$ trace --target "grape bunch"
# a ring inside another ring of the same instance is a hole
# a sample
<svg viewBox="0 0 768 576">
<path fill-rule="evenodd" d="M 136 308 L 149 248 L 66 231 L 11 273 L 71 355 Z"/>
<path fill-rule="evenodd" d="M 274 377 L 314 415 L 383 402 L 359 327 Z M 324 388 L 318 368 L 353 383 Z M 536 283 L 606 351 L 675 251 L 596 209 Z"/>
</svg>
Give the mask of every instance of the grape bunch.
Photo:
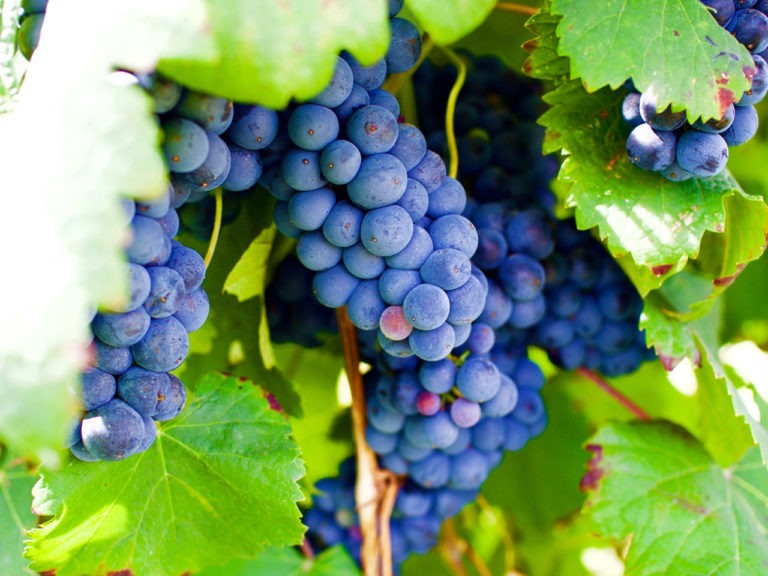
<svg viewBox="0 0 768 576">
<path fill-rule="evenodd" d="M 729 147 L 744 144 L 754 136 L 758 127 L 758 115 L 754 106 L 763 99 L 768 91 L 768 66 L 765 59 L 768 47 L 768 3 L 764 1 L 701 0 L 711 11 L 713 18 L 751 52 L 754 66 L 754 74 L 751 80 L 751 87 L 734 103 L 727 107 L 719 118 L 688 124 L 685 110 L 673 112 L 671 106 L 659 111 L 658 98 L 652 88 L 642 93 L 632 89 L 622 102 L 622 117 L 633 128 L 627 140 L 627 150 L 631 163 L 645 170 L 659 172 L 667 179 L 678 182 L 693 178 L 705 178 L 717 175 L 725 168 L 729 155 Z"/>
<path fill-rule="evenodd" d="M 346 54 L 339 58 L 331 84 L 316 97 L 285 112 L 285 130 L 290 147 L 279 162 L 267 167 L 261 182 L 277 199 L 273 217 L 280 232 L 297 239 L 296 254 L 304 266 L 313 271 L 313 293 L 323 305 L 333 308 L 345 306 L 352 323 L 361 330 L 376 330 L 381 348 L 396 356 L 416 355 L 425 360 L 443 359 L 468 335 L 470 323 L 479 316 L 484 298 L 483 286 L 469 260 L 477 247 L 477 234 L 471 222 L 461 214 L 467 202 L 462 185 L 446 175 L 446 166 L 438 154 L 428 150 L 420 129 L 399 121 L 399 103 L 393 95 L 381 87 L 388 72 L 404 72 L 419 59 L 421 37 L 413 24 L 392 15 L 392 42 L 385 58 L 366 68 Z"/>
<path fill-rule="evenodd" d="M 428 489 L 406 481 L 399 491 L 389 524 L 394 574 L 399 572 L 400 565 L 413 553 L 423 554 L 435 547 L 440 527 L 445 520 L 456 515 L 467 504 L 477 497 L 477 490 Z M 338 477 L 320 479 L 315 485 L 319 492 L 313 496 L 313 506 L 305 511 L 303 521 L 309 527 L 308 538 L 313 546 L 321 548 L 342 544 L 359 564 L 362 539 L 354 497 L 355 463 L 353 459 L 347 459 L 340 464 Z"/>
<path fill-rule="evenodd" d="M 188 334 L 200 328 L 208 316 L 209 300 L 202 286 L 206 270 L 203 258 L 195 251 L 172 239 L 178 231 L 179 222 L 171 189 L 158 199 L 146 202 L 126 200 L 124 204 L 132 240 L 126 249 L 129 301 L 121 308 L 97 313 L 90 323 L 93 336 L 91 363 L 81 376 L 81 400 L 84 413 L 73 432 L 70 449 L 78 459 L 90 462 L 100 460 L 121 460 L 150 447 L 156 438 L 156 421 L 166 421 L 176 416 L 185 405 L 186 393 L 183 383 L 171 372 L 182 364 L 189 350 Z"/>
</svg>

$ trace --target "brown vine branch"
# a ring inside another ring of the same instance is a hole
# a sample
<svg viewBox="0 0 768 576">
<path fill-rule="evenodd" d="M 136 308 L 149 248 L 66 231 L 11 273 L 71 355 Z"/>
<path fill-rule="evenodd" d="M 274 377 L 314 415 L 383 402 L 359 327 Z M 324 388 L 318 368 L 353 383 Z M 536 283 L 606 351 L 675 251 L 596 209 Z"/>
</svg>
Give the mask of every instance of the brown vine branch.
<svg viewBox="0 0 768 576">
<path fill-rule="evenodd" d="M 521 4 L 510 2 L 498 2 L 495 7 L 496 10 L 504 11 L 526 15 L 530 16 L 534 15 L 538 12 L 537 8 L 532 7 Z"/>
<path fill-rule="evenodd" d="M 307 538 L 305 537 L 301 544 L 300 549 L 304 557 L 310 560 L 315 560 L 315 554 L 311 544 Z"/>
<path fill-rule="evenodd" d="M 393 473 L 379 470 L 375 454 L 367 444 L 365 439 L 366 417 L 366 405 L 362 377 L 359 367 L 360 360 L 355 331 L 345 307 L 337 310 L 337 321 L 344 351 L 345 368 L 350 386 L 352 401 L 353 434 L 356 446 L 357 476 L 355 495 L 363 540 L 361 551 L 361 557 L 365 576 L 392 576 L 391 545 L 389 534 L 389 521 L 399 487 L 398 479 Z"/>
<path fill-rule="evenodd" d="M 591 370 L 584 368 L 579 368 L 576 373 L 589 380 L 614 399 L 625 408 L 641 420 L 647 421 L 651 420 L 651 416 L 636 404 L 629 398 L 616 389 L 599 374 Z"/>
</svg>

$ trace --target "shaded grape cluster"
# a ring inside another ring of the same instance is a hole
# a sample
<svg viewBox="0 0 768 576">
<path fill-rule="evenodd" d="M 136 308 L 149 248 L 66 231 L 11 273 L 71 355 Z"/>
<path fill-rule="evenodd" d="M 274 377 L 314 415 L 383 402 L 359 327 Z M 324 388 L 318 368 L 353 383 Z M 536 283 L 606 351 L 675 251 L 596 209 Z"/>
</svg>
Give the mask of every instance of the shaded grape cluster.
<svg viewBox="0 0 768 576">
<path fill-rule="evenodd" d="M 705 178 L 717 175 L 725 168 L 729 155 L 729 148 L 746 143 L 756 134 L 758 126 L 758 115 L 754 106 L 763 99 L 768 91 L 768 66 L 764 58 L 768 47 L 768 3 L 752 1 L 714 0 L 700 0 L 710 10 L 714 19 L 752 53 L 754 69 L 750 89 L 722 111 L 720 117 L 705 121 L 700 119 L 692 124 L 688 123 L 685 110 L 673 111 L 671 106 L 659 111 L 658 98 L 652 88 L 642 93 L 632 89 L 622 102 L 622 117 L 633 128 L 627 140 L 627 151 L 631 162 L 642 169 L 661 173 L 667 179 L 678 182 L 694 178 Z"/>
<path fill-rule="evenodd" d="M 204 260 L 197 252 L 173 239 L 179 228 L 176 197 L 170 189 L 158 199 L 146 202 L 128 200 L 124 202 L 126 220 L 130 225 L 131 240 L 126 249 L 126 270 L 129 281 L 129 299 L 121 308 L 96 313 L 90 325 L 93 336 L 90 365 L 81 375 L 81 400 L 84 413 L 73 432 L 70 449 L 77 458 L 85 461 L 120 460 L 145 450 L 154 442 L 157 430 L 155 422 L 170 420 L 181 411 L 187 399 L 184 384 L 171 372 L 183 364 L 189 349 L 188 334 L 200 328 L 208 316 L 210 302 L 202 285 L 206 271 Z"/>
</svg>

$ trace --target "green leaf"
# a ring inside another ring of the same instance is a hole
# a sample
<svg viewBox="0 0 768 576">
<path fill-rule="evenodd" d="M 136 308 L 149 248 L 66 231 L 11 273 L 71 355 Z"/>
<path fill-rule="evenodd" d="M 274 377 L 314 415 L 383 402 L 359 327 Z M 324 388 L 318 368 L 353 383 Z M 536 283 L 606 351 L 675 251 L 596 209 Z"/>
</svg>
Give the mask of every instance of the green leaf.
<svg viewBox="0 0 768 576">
<path fill-rule="evenodd" d="M 537 37 L 527 41 L 523 46 L 530 54 L 523 65 L 523 71 L 532 77 L 559 81 L 567 79 L 569 71 L 569 60 L 558 52 L 558 39 L 556 35 L 556 29 L 562 17 L 553 14 L 547 9 L 543 9 L 528 21 L 527 26 Z"/>
<path fill-rule="evenodd" d="M 119 196 L 151 196 L 162 193 L 166 185 L 165 167 L 158 149 L 160 134 L 149 97 L 136 85 L 126 86 L 125 78 L 112 74 L 116 67 L 147 71 L 161 54 L 205 53 L 204 22 L 194 0 L 180 0 L 159 4 L 150 0 L 102 3 L 91 0 L 73 0 L 49 5 L 38 48 L 27 70 L 14 112 L 0 116 L 0 156 L 3 160 L 3 189 L 8 191 L 0 220 L 0 245 L 4 246 L 4 265 L 23 281 L 5 282 L 0 290 L 0 397 L 0 436 L 20 453 L 33 455 L 56 466 L 55 450 L 63 446 L 77 404 L 69 390 L 76 390 L 90 335 L 87 323 L 96 305 L 115 305 L 127 299 L 127 282 L 123 251 L 128 235 Z"/>
<path fill-rule="evenodd" d="M 626 558 L 626 573 L 641 576 L 656 574 L 679 576 L 700 573 L 702 569 L 721 575 L 740 574 L 763 574 L 768 563 L 767 511 L 768 475 L 757 450 L 753 450 L 737 465 L 724 470 L 715 464 L 709 454 L 684 430 L 665 422 L 636 422 L 627 424 L 611 424 L 601 429 L 588 445 L 593 457 L 585 480 L 593 489 L 586 506 L 603 534 L 623 538 L 632 535 L 632 543 Z"/>
<path fill-rule="evenodd" d="M 10 111 L 14 105 L 14 100 L 17 95 L 21 76 L 16 65 L 16 38 L 19 30 L 18 17 L 20 10 L 20 0 L 0 0 L 0 114 Z"/>
<path fill-rule="evenodd" d="M 254 560 L 231 562 L 221 567 L 208 568 L 197 574 L 200 576 L 357 576 L 361 573 L 359 569 L 343 547 L 339 545 L 323 551 L 312 560 L 305 558 L 295 548 L 273 548 L 265 550 Z"/>
<path fill-rule="evenodd" d="M 701 423 L 698 436 L 703 445 L 721 467 L 733 465 L 743 457 L 745 452 L 755 444 L 748 425 L 736 404 L 742 402 L 741 396 L 729 379 L 721 375 L 716 374 L 709 358 L 709 354 L 705 352 L 702 356 L 701 367 L 696 371 L 698 387 L 697 396 L 701 409 L 700 413 Z"/>
<path fill-rule="evenodd" d="M 41 482 L 35 487 L 34 511 L 53 518 L 32 532 L 27 555 L 36 571 L 56 569 L 57 576 L 103 573 L 113 570 L 131 569 L 138 574 L 174 576 L 233 558 L 250 558 L 266 547 L 300 543 L 304 530 L 296 503 L 302 496 L 295 481 L 304 473 L 297 446 L 288 438 L 290 430 L 283 417 L 272 409 L 250 382 L 211 373 L 197 385 L 194 396 L 182 415 L 162 426 L 154 445 L 147 451 L 121 462 L 73 463 L 57 472 L 43 470 Z"/>
<path fill-rule="evenodd" d="M 335 477 L 338 473 L 339 465 L 353 450 L 351 434 L 345 437 L 346 442 L 335 442 L 330 438 L 339 414 L 346 408 L 338 402 L 337 386 L 343 367 L 343 360 L 340 355 L 329 348 L 338 343 L 335 339 L 330 346 L 314 349 L 307 349 L 291 344 L 282 344 L 274 346 L 278 366 L 282 367 L 285 376 L 296 388 L 301 397 L 303 405 L 313 407 L 304 412 L 300 418 L 292 420 L 293 436 L 301 448 L 307 472 L 304 479 L 307 485 L 312 485 L 322 477 Z"/>
<path fill-rule="evenodd" d="M 522 48 L 523 43 L 530 39 L 530 35 L 526 30 L 524 25 L 529 17 L 525 14 L 496 9 L 491 11 L 487 18 L 468 35 L 455 43 L 452 47 L 465 49 L 474 54 L 494 54 L 500 57 L 509 68 L 520 70 L 526 57 L 526 53 Z M 529 0 L 523 4 L 533 7 L 540 2 Z"/>
<path fill-rule="evenodd" d="M 581 229 L 597 228 L 612 254 L 617 257 L 630 255 L 637 266 L 649 268 L 653 275 L 631 275 L 642 295 L 658 287 L 669 275 L 682 269 L 688 259 L 698 256 L 702 237 L 706 231 L 721 232 L 725 229 L 727 212 L 723 197 L 743 194 L 734 180 L 726 173 L 707 179 L 693 179 L 680 183 L 670 182 L 658 174 L 640 170 L 631 164 L 626 153 L 626 138 L 629 132 L 619 112 L 625 92 L 605 89 L 590 95 L 578 81 L 570 81 L 544 97 L 552 108 L 542 116 L 541 122 L 547 129 L 544 149 L 545 153 L 562 150 L 567 156 L 559 175 L 559 179 L 571 184 L 564 199 L 569 206 L 574 206 L 577 225 Z"/>
<path fill-rule="evenodd" d="M 754 398 L 759 414 L 755 415 L 750 410 L 740 392 L 742 390 L 748 390 L 754 393 L 754 388 L 748 387 L 741 377 L 735 370 L 723 365 L 720 361 L 717 350 L 712 341 L 702 340 L 700 343 L 702 354 L 706 354 L 708 359 L 711 363 L 713 371 L 716 377 L 724 381 L 733 404 L 733 409 L 736 415 L 744 419 L 749 428 L 753 440 L 758 446 L 764 462 L 768 467 L 768 406 L 760 396 L 755 394 Z"/>
<path fill-rule="evenodd" d="M 638 90 L 644 92 L 650 89 L 657 95 L 660 110 L 671 103 L 676 111 L 685 108 L 691 123 L 700 117 L 709 118 L 722 117 L 728 107 L 750 88 L 753 61 L 747 50 L 709 15 L 706 8 L 697 0 L 667 0 L 663 2 L 639 2 L 632 0 L 552 0 L 552 12 L 563 16 L 557 30 L 560 40 L 559 53 L 571 58 L 571 76 L 582 79 L 591 92 L 608 85 L 615 89 L 631 78 Z"/>
<path fill-rule="evenodd" d="M 223 293 L 226 280 L 251 243 L 251 239 L 269 235 L 272 224 L 272 207 L 275 200 L 265 191 L 260 189 L 252 197 L 242 203 L 239 215 L 235 221 L 222 229 L 214 257 L 207 271 L 204 286 L 209 296 L 211 311 L 204 329 L 190 335 L 190 353 L 180 370 L 183 378 L 189 375 L 193 379 L 211 371 L 224 370 L 229 373 L 248 378 L 272 393 L 283 409 L 290 415 L 298 416 L 302 415 L 301 400 L 290 381 L 284 377 L 275 364 L 266 322 L 263 298 L 257 297 L 241 302 L 233 295 Z M 265 272 L 258 267 L 249 277 L 257 276 Z M 195 240 L 189 239 L 189 244 L 195 246 Z M 258 280 L 251 285 L 258 286 Z"/>
<path fill-rule="evenodd" d="M 32 489 L 37 479 L 36 475 L 31 474 L 22 463 L 0 470 L 0 573 L 11 576 L 34 574 L 27 566 L 27 562 L 23 559 L 24 541 L 26 532 L 34 527 L 36 522 L 36 516 L 31 512 L 32 494 Z"/>
<path fill-rule="evenodd" d="M 407 4 L 417 19 L 420 25 L 434 40 L 438 44 L 450 44 L 461 38 L 479 26 L 493 9 L 496 0 L 409 0 Z"/>
<path fill-rule="evenodd" d="M 251 101 L 276 109 L 285 108 L 292 98 L 303 100 L 313 97 L 323 89 L 332 76 L 336 63 L 336 55 L 345 48 L 362 62 L 369 64 L 385 55 L 389 40 L 386 2 L 362 0 L 331 0 L 324 2 L 307 2 L 303 0 L 286 0 L 279 2 L 268 0 L 203 0 L 207 10 L 207 31 L 218 49 L 218 57 L 215 61 L 205 62 L 184 57 L 162 60 L 159 70 L 190 87 L 243 102 Z"/>
<path fill-rule="evenodd" d="M 265 229 L 257 235 L 232 269 L 226 279 L 224 285 L 224 291 L 237 297 L 241 302 L 250 298 L 264 294 L 269 257 L 277 228 L 273 225 Z"/>
</svg>

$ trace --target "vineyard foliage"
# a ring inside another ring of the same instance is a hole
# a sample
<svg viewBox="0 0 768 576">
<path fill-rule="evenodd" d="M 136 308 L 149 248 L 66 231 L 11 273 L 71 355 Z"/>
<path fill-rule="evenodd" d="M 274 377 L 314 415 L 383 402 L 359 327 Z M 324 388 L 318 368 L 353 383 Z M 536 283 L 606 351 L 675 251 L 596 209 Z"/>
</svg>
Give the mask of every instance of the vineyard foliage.
<svg viewBox="0 0 768 576">
<path fill-rule="evenodd" d="M 355 451 L 354 420 L 366 407 L 352 401 L 343 362 L 351 353 L 335 335 L 318 348 L 271 341 L 265 297 L 279 263 L 294 250 L 294 242 L 279 233 L 272 219 L 275 199 L 263 189 L 242 202 L 238 216 L 220 230 L 205 281 L 211 311 L 206 326 L 190 335 L 190 356 L 176 372 L 188 387 L 187 407 L 179 417 L 159 425 L 156 442 L 146 451 L 119 462 L 81 463 L 64 448 L 79 412 L 77 395 L 95 309 L 117 309 L 128 300 L 123 254 L 128 240 L 120 199 L 158 199 L 169 185 L 152 99 L 121 72 L 160 73 L 184 86 L 225 98 L 280 110 L 314 96 L 327 85 L 342 50 L 368 66 L 386 55 L 390 34 L 386 1 L 226 0 L 50 0 L 35 55 L 27 62 L 17 49 L 20 0 L 0 0 L 0 155 L 4 204 L 0 219 L 4 275 L 0 287 L 0 574 L 203 576 L 354 575 L 361 569 L 341 546 L 309 552 L 301 516 L 317 494 L 316 481 L 336 475 L 343 460 Z M 751 87 L 752 57 L 698 0 L 527 0 L 521 4 L 486 0 L 406 0 L 402 14 L 422 31 L 424 57 L 445 65 L 461 54 L 496 55 L 510 68 L 543 82 L 543 149 L 559 166 L 551 184 L 556 214 L 602 242 L 643 298 L 639 327 L 658 358 L 628 376 L 596 380 L 591 372 L 559 369 L 539 347 L 527 351 L 548 376 L 542 394 L 548 415 L 547 430 L 521 450 L 507 454 L 485 483 L 477 500 L 443 526 L 436 550 L 408 558 L 403 575 L 522 574 L 531 576 L 737 574 L 768 574 L 768 298 L 768 261 L 763 256 L 768 236 L 768 109 L 756 105 L 763 121 L 751 142 L 732 149 L 726 170 L 711 178 L 673 182 L 633 166 L 625 150 L 631 128 L 622 120 L 621 105 L 630 88 L 655 91 L 661 109 L 685 110 L 689 121 L 713 119 Z M 411 72 L 388 77 L 405 120 L 419 126 Z M 185 232 L 183 242 L 206 255 L 211 238 Z"/>
</svg>

